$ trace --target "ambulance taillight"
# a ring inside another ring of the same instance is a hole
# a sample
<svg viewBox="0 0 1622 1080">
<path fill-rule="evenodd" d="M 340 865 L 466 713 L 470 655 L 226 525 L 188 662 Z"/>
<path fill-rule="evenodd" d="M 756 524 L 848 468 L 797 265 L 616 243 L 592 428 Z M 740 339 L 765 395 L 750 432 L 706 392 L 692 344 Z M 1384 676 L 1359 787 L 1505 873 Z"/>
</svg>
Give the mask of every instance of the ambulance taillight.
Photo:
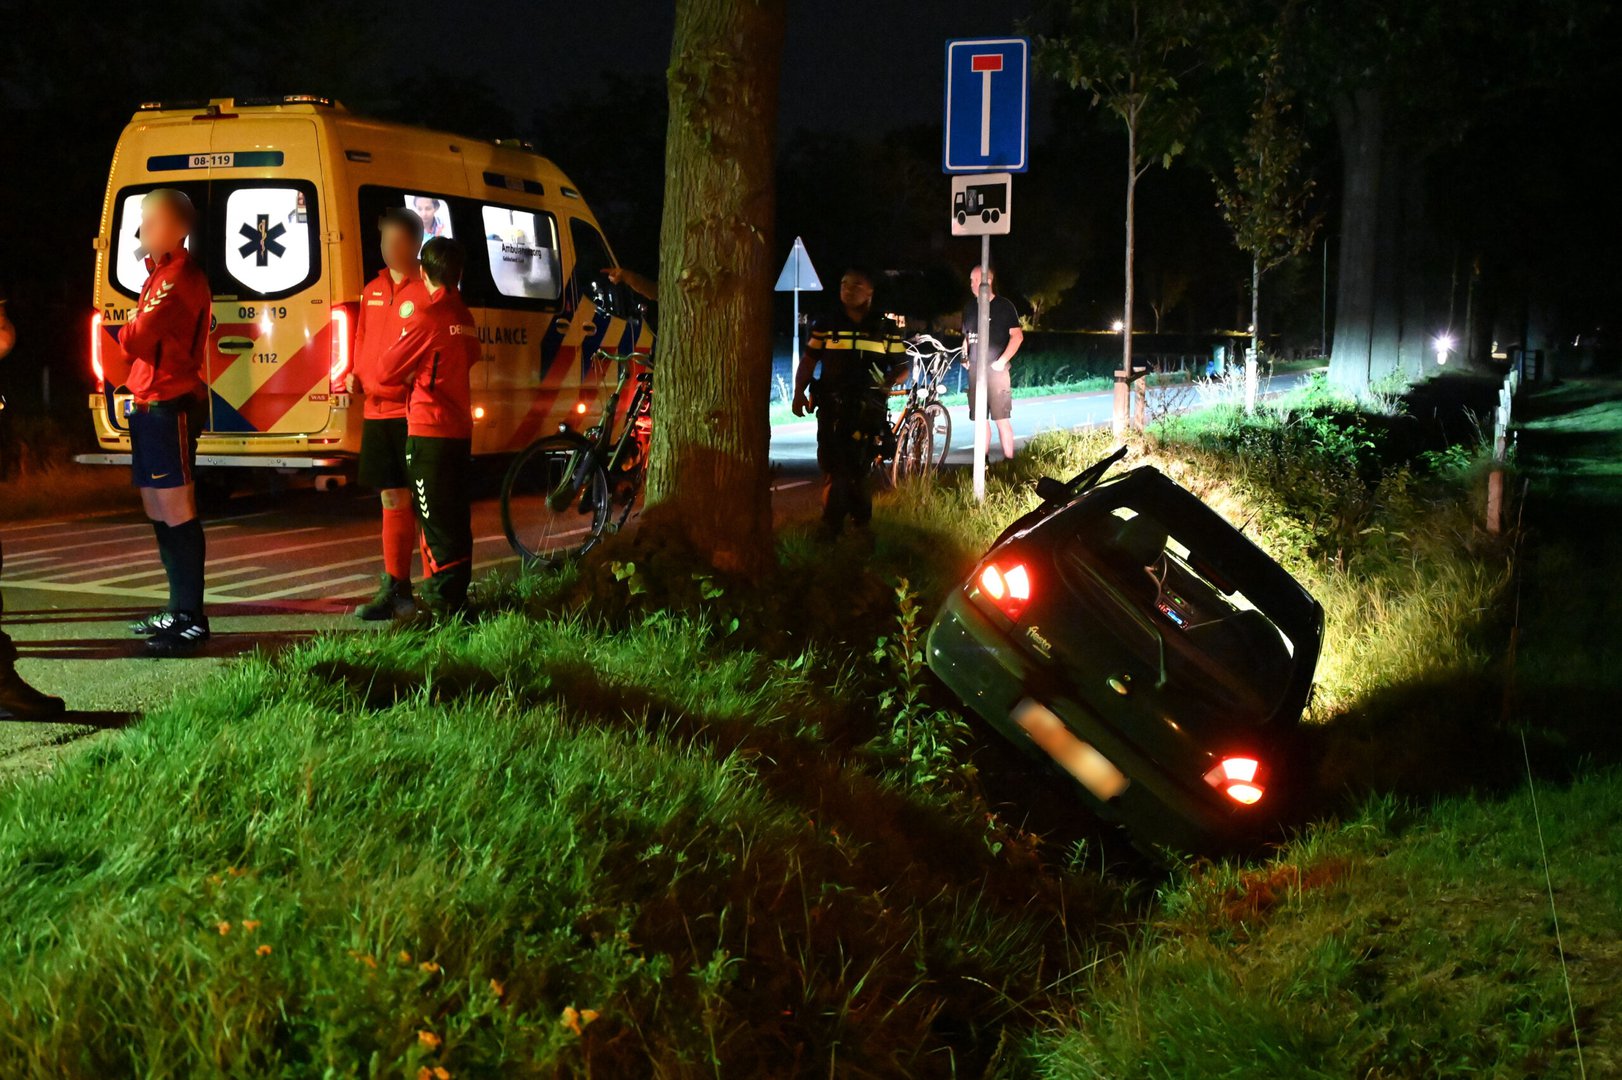
<svg viewBox="0 0 1622 1080">
<path fill-rule="evenodd" d="M 91 315 L 90 326 L 89 358 L 97 393 L 105 390 L 105 373 L 102 354 L 103 320 L 102 313 L 98 310 Z"/>
<path fill-rule="evenodd" d="M 343 393 L 346 380 L 352 370 L 352 354 L 353 332 L 359 304 L 341 304 L 333 307 L 330 356 L 330 381 L 332 392 Z"/>
</svg>

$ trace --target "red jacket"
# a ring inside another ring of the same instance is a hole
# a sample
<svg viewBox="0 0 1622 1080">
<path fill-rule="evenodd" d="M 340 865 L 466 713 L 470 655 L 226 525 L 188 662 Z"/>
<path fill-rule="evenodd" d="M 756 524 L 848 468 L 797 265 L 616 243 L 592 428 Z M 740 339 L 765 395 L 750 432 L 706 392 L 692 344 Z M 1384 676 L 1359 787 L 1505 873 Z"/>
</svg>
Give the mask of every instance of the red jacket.
<svg viewBox="0 0 1622 1080">
<path fill-rule="evenodd" d="M 407 387 L 381 381 L 379 363 L 387 348 L 399 339 L 409 317 L 429 304 L 430 298 L 420 276 L 409 277 L 396 284 L 390 271 L 385 267 L 363 292 L 356 335 L 354 372 L 358 386 L 364 394 L 364 417 L 370 419 L 406 418 L 407 412 Z"/>
<path fill-rule="evenodd" d="M 471 314 L 456 288 L 445 287 L 406 321 L 404 333 L 379 359 L 380 381 L 408 389 L 408 433 L 413 436 L 471 439 L 470 370 L 481 354 L 476 327 Z"/>
<path fill-rule="evenodd" d="M 210 330 L 212 293 L 206 276 L 183 247 L 158 262 L 147 258 L 149 274 L 131 318 L 120 333 L 117 342 L 132 364 L 126 383 L 138 403 L 206 395 L 206 386 L 201 374 Z"/>
</svg>

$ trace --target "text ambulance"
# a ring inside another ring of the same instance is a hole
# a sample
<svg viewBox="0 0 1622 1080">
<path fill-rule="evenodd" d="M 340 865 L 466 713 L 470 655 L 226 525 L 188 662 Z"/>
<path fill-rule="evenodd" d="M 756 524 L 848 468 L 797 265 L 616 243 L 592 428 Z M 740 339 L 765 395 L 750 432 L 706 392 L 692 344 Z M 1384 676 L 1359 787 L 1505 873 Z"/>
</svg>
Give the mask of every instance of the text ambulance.
<svg viewBox="0 0 1622 1080">
<path fill-rule="evenodd" d="M 587 203 L 555 164 L 525 149 L 363 118 L 324 98 L 302 96 L 144 104 L 123 132 L 116 149 L 96 241 L 95 309 L 90 319 L 90 363 L 98 390 L 89 398 L 101 452 L 80 459 L 109 464 L 129 461 L 127 362 L 116 341 L 148 275 L 138 233 L 141 197 L 155 187 L 175 187 L 189 194 L 200 215 L 189 246 L 213 285 L 213 312 L 204 375 L 210 390 L 207 429 L 200 439 L 199 464 L 339 471 L 359 451 L 362 405 L 344 393 L 362 289 L 381 268 L 376 220 L 388 206 L 408 206 L 422 216 L 427 236 L 454 236 L 468 251 L 462 291 L 477 321 L 482 357 L 471 373 L 475 455 L 510 453 L 555 430 L 615 372 L 591 363 L 596 351 L 651 350 L 649 330 L 633 343 L 628 323 L 595 311 L 587 285 L 615 260 Z"/>
</svg>

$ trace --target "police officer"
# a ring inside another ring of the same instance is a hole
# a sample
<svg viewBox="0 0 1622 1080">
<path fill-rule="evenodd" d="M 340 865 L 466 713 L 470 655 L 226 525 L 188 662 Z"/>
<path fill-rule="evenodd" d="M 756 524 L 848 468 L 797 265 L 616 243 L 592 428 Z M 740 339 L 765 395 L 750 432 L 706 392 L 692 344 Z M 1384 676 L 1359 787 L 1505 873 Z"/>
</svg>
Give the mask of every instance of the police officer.
<svg viewBox="0 0 1622 1080">
<path fill-rule="evenodd" d="M 456 614 L 465 606 L 472 572 L 472 537 L 469 469 L 472 429 L 470 370 L 479 357 L 477 327 L 458 290 L 466 257 L 462 246 L 452 238 L 432 237 L 422 249 L 422 271 L 430 301 L 406 320 L 403 335 L 380 357 L 379 381 L 406 388 L 408 406 L 407 469 L 418 518 L 425 575 L 419 595 L 431 616 L 441 618 Z"/>
<path fill-rule="evenodd" d="M 194 476 L 198 437 L 206 420 L 206 388 L 200 373 L 210 328 L 212 296 L 209 282 L 184 245 L 197 217 L 189 197 L 178 189 L 158 188 L 143 196 L 140 239 L 147 252 L 148 277 L 132 315 L 117 339 L 131 363 L 127 384 L 133 399 L 129 420 L 134 484 L 140 489 L 144 510 L 153 525 L 170 592 L 166 609 L 131 626 L 132 631 L 148 638 L 147 655 L 165 657 L 188 654 L 209 639 L 209 626 L 203 610 L 205 542 L 197 507 Z"/>
<path fill-rule="evenodd" d="M 360 483 L 379 492 L 382 509 L 381 539 L 384 568 L 378 592 L 370 601 L 357 607 L 354 615 L 364 620 L 382 620 L 410 614 L 414 609 L 410 571 L 418 534 L 406 469 L 406 445 L 408 431 L 406 387 L 381 380 L 379 362 L 389 346 L 398 341 L 409 318 L 430 301 L 422 282 L 418 255 L 423 243 L 423 223 L 416 213 L 402 206 L 384 210 L 378 222 L 384 267 L 363 292 L 356 336 L 354 370 L 349 379 L 349 391 L 364 393 L 364 414 L 359 470 Z"/>
<path fill-rule="evenodd" d="M 840 306 L 814 322 L 797 375 L 792 408 L 796 417 L 814 409 L 818 423 L 818 464 L 823 474 L 823 532 L 829 539 L 841 533 L 846 516 L 859 528 L 867 527 L 873 508 L 866 483 L 882 439 L 888 432 L 888 388 L 906 377 L 909 369 L 904 341 L 895 323 L 873 309 L 874 284 L 869 272 L 853 266 L 840 277 Z"/>
<path fill-rule="evenodd" d="M 9 636 L 0 630 L 0 719 L 29 720 L 45 719 L 63 713 L 65 708 L 63 699 L 45 694 L 24 681 L 15 669 L 17 651 Z M 15 331 L 6 309 L 7 297 L 0 287 L 0 359 L 4 359 L 11 351 L 15 342 Z M 3 598 L 0 598 L 0 613 L 3 613 Z M 3 552 L 0 552 L 0 565 L 3 565 Z"/>
</svg>

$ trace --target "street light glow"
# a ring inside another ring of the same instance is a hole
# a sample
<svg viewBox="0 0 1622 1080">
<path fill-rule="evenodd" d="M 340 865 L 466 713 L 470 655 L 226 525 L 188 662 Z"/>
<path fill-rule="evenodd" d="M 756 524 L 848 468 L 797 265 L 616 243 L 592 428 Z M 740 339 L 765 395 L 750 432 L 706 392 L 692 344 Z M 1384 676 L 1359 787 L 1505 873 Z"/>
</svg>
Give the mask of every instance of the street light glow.
<svg viewBox="0 0 1622 1080">
<path fill-rule="evenodd" d="M 1112 332 L 1122 332 L 1124 329 L 1124 321 L 1117 318 L 1111 325 Z"/>
<path fill-rule="evenodd" d="M 1436 354 L 1436 361 L 1439 366 L 1445 366 L 1449 354 L 1454 346 L 1454 340 L 1450 334 L 1440 334 L 1433 340 Z"/>
</svg>

